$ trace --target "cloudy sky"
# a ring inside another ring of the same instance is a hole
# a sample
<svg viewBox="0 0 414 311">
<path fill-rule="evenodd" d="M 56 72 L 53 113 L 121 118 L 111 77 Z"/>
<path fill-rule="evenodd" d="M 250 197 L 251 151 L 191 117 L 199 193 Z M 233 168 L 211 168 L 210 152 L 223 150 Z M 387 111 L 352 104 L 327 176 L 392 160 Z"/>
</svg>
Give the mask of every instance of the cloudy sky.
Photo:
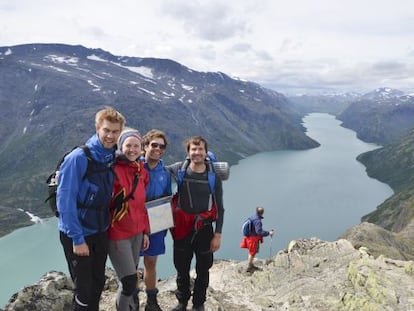
<svg viewBox="0 0 414 311">
<path fill-rule="evenodd" d="M 224 1 L 208 0 L 152 0 L 0 0 L 0 47 L 29 43 L 53 43 L 80 44 L 90 48 L 101 48 L 115 55 L 145 57 L 169 58 L 197 71 L 220 71 L 229 75 L 256 82 L 286 94 L 309 92 L 367 91 L 384 86 L 400 89 L 410 93 L 414 93 L 414 0 L 228 0 Z"/>
</svg>

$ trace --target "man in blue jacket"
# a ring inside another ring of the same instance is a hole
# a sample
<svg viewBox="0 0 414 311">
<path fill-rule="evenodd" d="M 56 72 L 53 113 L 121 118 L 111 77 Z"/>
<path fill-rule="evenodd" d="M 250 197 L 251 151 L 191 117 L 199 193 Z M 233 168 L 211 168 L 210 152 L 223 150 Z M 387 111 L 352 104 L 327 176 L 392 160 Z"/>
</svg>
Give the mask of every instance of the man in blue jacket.
<svg viewBox="0 0 414 311">
<path fill-rule="evenodd" d="M 248 265 L 247 272 L 253 272 L 259 268 L 253 264 L 255 256 L 259 251 L 260 243 L 263 243 L 263 237 L 270 236 L 272 237 L 274 233 L 273 229 L 269 231 L 263 229 L 262 221 L 264 213 L 264 208 L 259 206 L 260 207 L 256 207 L 256 214 L 250 217 L 249 217 L 252 223 L 251 230 L 249 236 L 244 236 L 242 241 L 240 245 L 241 248 L 248 248 Z"/>
<path fill-rule="evenodd" d="M 143 160 L 145 163 L 145 167 L 149 173 L 150 181 L 146 189 L 146 200 L 148 201 L 171 195 L 172 194 L 171 185 L 171 176 L 170 172 L 166 170 L 162 158 L 166 150 L 168 142 L 164 132 L 156 129 L 152 129 L 143 136 L 143 145 L 145 153 Z M 158 289 L 157 288 L 156 266 L 158 255 L 165 255 L 165 237 L 167 233 L 167 229 L 154 233 L 149 236 L 150 242 L 149 248 L 145 251 L 141 251 L 141 256 L 144 256 L 144 281 L 146 289 L 147 298 L 147 302 L 145 307 L 145 311 L 162 311 L 158 303 L 157 298 Z"/>
<path fill-rule="evenodd" d="M 63 247 L 70 274 L 75 286 L 73 301 L 73 310 L 79 310 L 98 311 L 100 298 L 105 282 L 105 270 L 108 248 L 107 231 L 109 224 L 109 209 L 114 178 L 112 168 L 115 157 L 116 143 L 125 123 L 125 118 L 113 108 L 108 107 L 97 112 L 95 119 L 96 133 L 86 142 L 87 152 L 82 148 L 76 148 L 66 156 L 61 166 L 58 178 L 57 199 L 57 205 L 59 216 L 58 225 L 60 232 L 60 240 Z"/>
</svg>

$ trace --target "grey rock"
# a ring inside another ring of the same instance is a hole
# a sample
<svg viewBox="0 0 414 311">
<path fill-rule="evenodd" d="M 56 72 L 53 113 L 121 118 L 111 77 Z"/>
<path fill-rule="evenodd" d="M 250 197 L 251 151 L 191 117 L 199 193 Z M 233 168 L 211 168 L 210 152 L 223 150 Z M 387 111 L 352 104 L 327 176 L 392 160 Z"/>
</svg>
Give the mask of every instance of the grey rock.
<svg viewBox="0 0 414 311">
<path fill-rule="evenodd" d="M 376 257 L 369 254 L 369 248 L 363 245 L 357 249 L 348 240 L 342 239 L 330 243 L 313 238 L 293 241 L 285 249 L 269 260 L 256 260 L 255 264 L 262 269 L 251 273 L 246 273 L 247 261 L 216 260 L 211 270 L 206 310 L 236 310 L 241 311 L 294 310 L 330 310 L 414 310 L 414 262 L 387 258 L 381 255 Z M 28 287 L 12 297 L 5 310 L 64 310 L 71 297 L 71 283 L 62 273 L 52 272 L 47 274 L 36 284 Z M 169 310 L 176 304 L 174 293 L 176 280 L 172 277 L 159 282 L 159 295 L 158 300 L 163 310 Z M 108 280 L 101 302 L 101 311 L 114 310 L 117 282 L 113 271 L 107 270 Z M 142 309 L 145 303 L 145 293 L 141 290 L 140 297 Z"/>
</svg>

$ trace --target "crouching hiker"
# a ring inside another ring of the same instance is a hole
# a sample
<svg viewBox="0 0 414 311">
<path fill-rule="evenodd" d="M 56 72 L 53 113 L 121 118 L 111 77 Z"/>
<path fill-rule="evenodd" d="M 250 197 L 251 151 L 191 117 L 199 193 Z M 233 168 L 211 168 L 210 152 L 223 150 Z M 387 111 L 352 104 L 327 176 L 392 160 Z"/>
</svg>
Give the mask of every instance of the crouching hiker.
<svg viewBox="0 0 414 311">
<path fill-rule="evenodd" d="M 253 263 L 255 256 L 259 251 L 260 243 L 263 243 L 263 237 L 268 236 L 273 236 L 274 230 L 267 231 L 262 229 L 262 222 L 264 211 L 264 207 L 256 207 L 256 214 L 248 218 L 244 224 L 242 229 L 244 237 L 240 245 L 241 248 L 248 248 L 248 263 L 247 272 L 253 272 L 260 269 L 256 266 Z"/>
</svg>

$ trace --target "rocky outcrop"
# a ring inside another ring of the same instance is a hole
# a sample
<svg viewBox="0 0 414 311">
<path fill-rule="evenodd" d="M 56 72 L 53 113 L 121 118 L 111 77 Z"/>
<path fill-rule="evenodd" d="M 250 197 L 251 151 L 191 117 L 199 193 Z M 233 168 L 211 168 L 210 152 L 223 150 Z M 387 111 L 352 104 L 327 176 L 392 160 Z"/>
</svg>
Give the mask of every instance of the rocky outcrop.
<svg viewBox="0 0 414 311">
<path fill-rule="evenodd" d="M 382 255 L 391 259 L 404 260 L 414 260 L 414 255 L 413 251 L 414 247 L 414 243 L 411 239 L 407 239 L 404 235 L 405 231 L 397 233 L 389 231 L 377 225 L 368 222 L 364 222 L 347 230 L 341 237 L 350 241 L 356 249 L 364 246 L 369 248 L 369 254 L 375 257 Z"/>
<path fill-rule="evenodd" d="M 382 255 L 377 257 L 370 255 L 370 250 L 363 246 L 357 249 L 347 240 L 343 239 L 333 242 L 327 242 L 316 239 L 305 239 L 291 242 L 286 250 L 280 252 L 270 260 L 259 260 L 255 263 L 262 269 L 251 274 L 245 273 L 247 264 L 245 261 L 217 260 L 212 267 L 206 310 L 236 310 L 240 311 L 289 310 L 378 310 L 410 310 L 414 308 L 414 262 L 386 258 Z M 71 283 L 63 273 L 52 272 L 45 275 L 37 284 L 30 286 L 13 296 L 4 310 L 68 310 L 71 297 Z M 175 278 L 159 281 L 159 301 L 164 311 L 174 306 L 176 300 L 174 294 Z M 107 285 L 102 297 L 101 310 L 114 310 L 114 299 L 117 285 L 113 272 L 108 271 Z M 140 296 L 141 306 L 145 301 L 145 295 L 141 291 Z"/>
</svg>

